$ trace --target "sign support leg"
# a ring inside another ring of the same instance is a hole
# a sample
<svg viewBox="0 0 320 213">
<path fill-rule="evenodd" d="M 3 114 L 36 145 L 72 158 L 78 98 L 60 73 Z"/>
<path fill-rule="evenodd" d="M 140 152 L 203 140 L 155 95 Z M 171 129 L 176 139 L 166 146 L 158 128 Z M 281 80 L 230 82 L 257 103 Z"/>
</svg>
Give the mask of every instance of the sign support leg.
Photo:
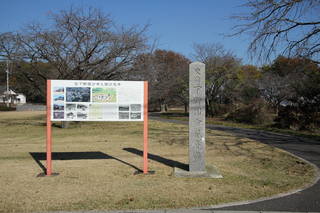
<svg viewBox="0 0 320 213">
<path fill-rule="evenodd" d="M 144 139 L 143 156 L 143 173 L 146 174 L 148 173 L 148 83 L 146 80 L 144 83 L 144 137 L 143 135 Z"/>
<path fill-rule="evenodd" d="M 51 117 L 51 80 L 47 80 L 47 110 L 46 115 L 47 113 L 46 126 L 47 126 L 46 129 L 46 174 L 47 176 L 51 176 L 52 172 L 52 136 Z"/>
</svg>

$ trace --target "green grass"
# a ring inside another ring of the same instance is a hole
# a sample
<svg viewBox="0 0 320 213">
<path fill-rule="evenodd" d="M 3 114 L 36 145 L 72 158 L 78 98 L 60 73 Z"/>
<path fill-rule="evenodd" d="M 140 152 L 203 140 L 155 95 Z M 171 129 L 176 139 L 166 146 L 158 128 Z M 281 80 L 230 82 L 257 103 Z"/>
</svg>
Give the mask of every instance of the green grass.
<svg viewBox="0 0 320 213">
<path fill-rule="evenodd" d="M 206 133 L 206 161 L 208 165 L 215 165 L 224 177 L 223 179 L 194 178 L 175 178 L 172 166 L 188 163 L 188 126 L 154 121 L 149 121 L 149 153 L 157 158 L 149 160 L 149 169 L 155 171 L 155 175 L 133 175 L 137 168 L 142 168 L 142 157 L 127 150 L 142 150 L 142 131 L 143 127 L 142 122 L 83 122 L 71 125 L 67 130 L 53 126 L 53 151 L 59 153 L 63 152 L 75 157 L 71 157 L 67 160 L 53 160 L 53 172 L 59 172 L 59 176 L 47 177 L 36 177 L 43 171 L 29 153 L 45 152 L 45 116 L 43 112 L 0 112 L 0 209 L 0 213 L 83 210 L 146 209 L 175 208 L 184 208 L 211 205 L 259 198 L 290 191 L 306 185 L 314 180 L 315 172 L 313 167 L 285 152 L 250 139 L 233 135 L 225 132 L 209 130 Z M 108 156 L 102 159 L 95 159 L 98 155 Z M 39 162 L 45 165 L 44 159 Z M 83 153 L 92 153 L 89 156 Z"/>
</svg>

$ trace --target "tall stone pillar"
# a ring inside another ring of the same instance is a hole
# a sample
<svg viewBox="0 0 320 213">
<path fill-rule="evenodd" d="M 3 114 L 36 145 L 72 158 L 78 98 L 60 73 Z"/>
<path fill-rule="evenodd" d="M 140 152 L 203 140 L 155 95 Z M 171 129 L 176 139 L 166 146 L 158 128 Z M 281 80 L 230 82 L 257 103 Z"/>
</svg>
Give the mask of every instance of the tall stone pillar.
<svg viewBox="0 0 320 213">
<path fill-rule="evenodd" d="M 205 162 L 205 110 L 205 64 L 199 62 L 195 62 L 190 64 L 189 69 L 189 170 L 187 171 L 182 168 L 174 168 L 174 172 L 176 177 L 188 177 L 193 178 L 197 177 L 216 178 L 222 178 L 222 176 L 213 165 L 206 165 Z"/>
<path fill-rule="evenodd" d="M 203 172 L 206 170 L 205 163 L 205 64 L 199 62 L 195 62 L 190 64 L 189 69 L 189 172 Z"/>
</svg>

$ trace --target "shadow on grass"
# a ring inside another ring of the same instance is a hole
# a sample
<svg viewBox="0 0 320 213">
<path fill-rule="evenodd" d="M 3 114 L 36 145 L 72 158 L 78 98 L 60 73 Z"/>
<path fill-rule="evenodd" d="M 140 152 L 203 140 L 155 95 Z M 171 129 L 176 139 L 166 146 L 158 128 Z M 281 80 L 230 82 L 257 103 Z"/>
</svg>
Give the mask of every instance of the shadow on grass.
<svg viewBox="0 0 320 213">
<path fill-rule="evenodd" d="M 158 162 L 170 167 L 175 167 L 179 168 L 183 170 L 189 171 L 189 165 L 187 164 L 182 163 L 177 161 L 165 158 L 158 155 L 148 153 L 148 159 L 150 159 Z M 140 150 L 135 148 L 123 148 L 123 150 L 124 150 L 131 153 L 141 156 L 143 156 L 143 151 Z"/>
<path fill-rule="evenodd" d="M 53 152 L 52 155 L 52 160 L 87 160 L 108 159 L 112 159 L 122 163 L 133 168 L 139 172 L 142 172 L 142 170 L 131 164 L 120 159 L 104 153 L 100 152 L 96 151 L 98 152 Z M 41 162 L 42 160 L 46 160 L 46 153 L 44 152 L 31 152 L 29 153 L 43 171 L 44 173 L 46 172 L 46 168 Z"/>
</svg>

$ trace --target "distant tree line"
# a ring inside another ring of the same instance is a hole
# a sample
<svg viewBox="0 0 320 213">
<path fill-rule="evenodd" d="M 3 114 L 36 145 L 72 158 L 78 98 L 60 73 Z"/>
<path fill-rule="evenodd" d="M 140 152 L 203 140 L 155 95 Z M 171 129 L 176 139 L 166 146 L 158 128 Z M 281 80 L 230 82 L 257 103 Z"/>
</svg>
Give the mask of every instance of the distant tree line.
<svg viewBox="0 0 320 213">
<path fill-rule="evenodd" d="M 275 122 L 281 128 L 308 129 L 319 128 L 320 124 L 319 108 L 320 104 L 320 69 L 316 53 L 309 55 L 293 55 L 279 56 L 269 64 L 260 67 L 245 64 L 230 51 L 226 50 L 223 45 L 214 43 L 194 44 L 194 55 L 192 60 L 179 53 L 169 50 L 151 49 L 148 45 L 149 40 L 146 35 L 147 26 L 127 28 L 115 25 L 114 21 L 97 9 L 72 9 L 52 15 L 53 25 L 49 27 L 34 24 L 27 27 L 19 33 L 0 33 L 0 55 L 3 59 L 10 60 L 10 85 L 18 92 L 25 93 L 29 102 L 36 102 L 45 103 L 45 83 L 47 79 L 110 80 L 148 80 L 150 87 L 149 101 L 151 110 L 164 111 L 173 106 L 182 106 L 187 114 L 189 99 L 189 64 L 195 60 L 206 63 L 206 112 L 208 117 L 218 116 L 238 122 L 258 124 Z M 0 62 L 0 80 L 4 85 L 5 79 L 5 62 Z"/>
<path fill-rule="evenodd" d="M 249 65 L 242 65 L 240 60 L 223 50 L 221 45 L 205 44 L 207 45 L 196 45 L 196 57 L 206 64 L 206 106 L 207 116 L 222 116 L 233 121 L 257 124 L 269 123 L 274 120 L 278 126 L 283 128 L 308 129 L 319 128 L 320 124 L 320 66 L 312 60 L 304 58 L 290 58 L 282 56 L 277 57 L 271 64 L 260 67 Z"/>
</svg>

